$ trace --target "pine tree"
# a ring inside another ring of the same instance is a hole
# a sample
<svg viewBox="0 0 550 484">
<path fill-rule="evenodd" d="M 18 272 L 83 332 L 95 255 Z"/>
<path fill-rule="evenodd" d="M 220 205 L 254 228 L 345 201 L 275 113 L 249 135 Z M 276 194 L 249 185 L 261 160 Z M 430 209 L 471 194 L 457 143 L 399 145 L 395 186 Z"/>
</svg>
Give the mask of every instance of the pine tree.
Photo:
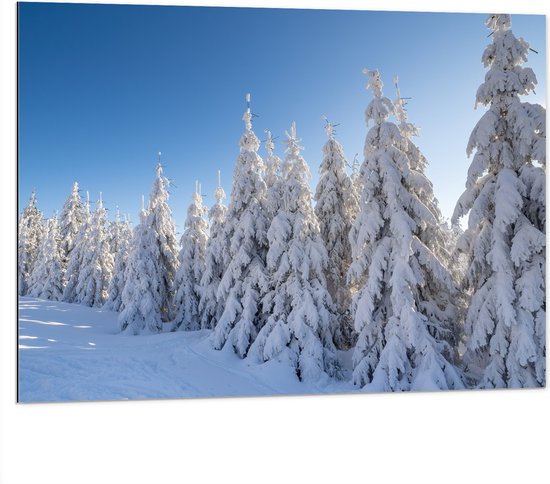
<svg viewBox="0 0 550 484">
<path fill-rule="evenodd" d="M 465 338 L 464 326 L 469 298 L 468 291 L 463 289 L 462 281 L 464 280 L 467 271 L 468 261 L 465 253 L 464 240 L 464 231 L 460 225 L 446 222 L 445 226 L 446 244 L 450 255 L 448 264 L 449 270 L 455 283 L 456 291 L 453 298 L 453 305 L 456 310 L 454 333 L 455 361 L 463 370 L 468 366 L 467 358 L 464 358 L 466 337 Z M 469 386 L 473 383 L 465 371 L 462 376 L 468 379 Z"/>
<path fill-rule="evenodd" d="M 327 288 L 335 305 L 337 313 L 332 330 L 334 340 L 338 348 L 347 349 L 354 343 L 353 326 L 349 312 L 351 297 L 350 287 L 346 284 L 346 277 L 351 261 L 351 251 L 349 239 L 350 230 L 358 211 L 358 202 L 353 184 L 346 172 L 346 161 L 342 145 L 334 138 L 334 126 L 327 121 L 325 130 L 329 139 L 323 148 L 323 160 L 320 167 L 320 176 L 315 195 L 316 204 L 315 211 L 319 224 L 322 239 L 328 252 L 328 264 L 325 273 Z"/>
<path fill-rule="evenodd" d="M 351 172 L 350 179 L 352 183 L 352 186 L 354 190 L 355 197 L 359 203 L 361 197 L 362 191 L 362 181 L 361 183 L 362 178 L 360 172 L 360 164 L 357 160 L 358 154 L 356 153 L 352 162 L 351 167 Z"/>
<path fill-rule="evenodd" d="M 83 251 L 83 255 L 75 291 L 75 302 L 91 306 L 102 306 L 107 299 L 108 295 L 107 291 L 111 280 L 114 261 L 109 244 L 109 236 L 106 210 L 103 205 L 101 194 L 96 209 L 91 218 L 90 228 Z"/>
<path fill-rule="evenodd" d="M 83 266 L 83 260 L 88 248 L 89 244 L 88 240 L 90 236 L 91 228 L 91 219 L 89 195 L 87 191 L 86 203 L 83 211 L 82 222 L 75 239 L 74 247 L 69 256 L 65 273 L 66 283 L 64 287 L 62 301 L 70 303 L 78 302 L 76 289 L 78 284 L 81 269 Z"/>
<path fill-rule="evenodd" d="M 281 169 L 282 161 L 274 152 L 275 147 L 274 140 L 270 131 L 266 129 L 267 137 L 265 145 L 268 155 L 266 159 L 266 167 L 264 180 L 266 184 L 266 210 L 269 223 L 280 210 L 283 191 L 284 189 L 284 182 L 281 175 Z"/>
<path fill-rule="evenodd" d="M 206 247 L 208 239 L 208 224 L 204 218 L 207 210 L 203 203 L 199 187 L 193 195 L 192 202 L 188 209 L 185 229 L 180 239 L 179 266 L 175 280 L 175 301 L 174 305 L 176 310 L 175 327 L 187 330 L 198 330 L 201 326 L 199 307 L 201 292 L 200 282 L 204 272 Z"/>
<path fill-rule="evenodd" d="M 434 231 L 439 221 L 436 214 L 419 197 L 418 192 L 431 190 L 431 185 L 422 172 L 415 169 L 415 161 L 408 158 L 409 143 L 398 127 L 386 119 L 395 111 L 392 102 L 381 93 L 383 85 L 378 71 L 364 71 L 369 77 L 367 88 L 373 89 L 374 98 L 366 109 L 366 123 L 373 119 L 374 125 L 366 136 L 363 165 L 361 171 L 364 178 L 360 212 L 350 233 L 353 261 L 350 267 L 349 278 L 359 288 L 353 297 L 352 310 L 358 338 L 353 357 L 353 380 L 355 384 L 377 391 L 390 391 L 463 388 L 460 375 L 449 361 L 452 357 L 452 348 L 442 336 L 450 331 L 447 314 L 432 301 L 425 301 L 425 295 L 453 289 L 453 280 L 440 259 L 426 245 L 424 232 L 429 229 Z"/>
<path fill-rule="evenodd" d="M 60 228 L 61 244 L 60 248 L 63 266 L 65 270 L 72 251 L 76 244 L 76 239 L 84 219 L 84 207 L 80 197 L 78 184 L 75 180 L 72 191 L 65 203 L 62 210 L 59 222 Z"/>
<path fill-rule="evenodd" d="M 170 184 L 169 180 L 164 176 L 159 154 L 159 161 L 156 168 L 156 177 L 149 200 L 149 208 L 148 212 L 149 224 L 153 233 L 155 249 L 151 249 L 158 259 L 158 271 L 155 275 L 161 302 L 160 313 L 163 322 L 170 321 L 173 317 L 173 302 L 174 294 L 173 285 L 178 266 L 178 244 L 174 224 L 168 202 L 169 195 L 168 188 Z"/>
<path fill-rule="evenodd" d="M 149 208 L 145 210 L 143 198 L 139 224 L 134 231 L 125 276 L 126 282 L 123 289 L 121 302 L 123 309 L 118 318 L 120 329 L 133 334 L 162 332 L 164 322 L 170 321 L 173 310 L 173 287 L 178 265 L 175 229 L 168 203 L 170 182 L 164 175 L 159 159 L 156 169 L 156 177 L 149 200 Z"/>
<path fill-rule="evenodd" d="M 127 263 L 132 237 L 132 232 L 128 218 L 121 222 L 117 213 L 116 226 L 112 226 L 111 243 L 110 242 L 111 250 L 114 254 L 114 264 L 113 273 L 108 290 L 108 298 L 103 308 L 114 311 L 119 312 L 123 309 L 122 300 L 122 293 L 126 280 L 126 271 Z"/>
<path fill-rule="evenodd" d="M 467 149 L 468 156 L 475 152 L 469 171 L 465 191 L 456 205 L 453 221 L 469 213 L 468 226 L 461 243 L 468 257 L 468 269 L 463 288 L 471 293 L 465 324 L 467 347 L 466 359 L 481 388 L 524 387 L 545 386 L 545 145 L 546 139 L 545 110 L 542 106 L 521 101 L 520 97 L 533 91 L 537 82 L 534 71 L 521 65 L 527 61 L 529 45 L 525 40 L 516 38 L 511 29 L 511 16 L 503 14 L 495 14 L 488 17 L 486 24 L 491 31 L 492 42 L 483 52 L 482 63 L 489 69 L 476 95 L 476 103 L 488 107 L 471 134 Z"/>
<path fill-rule="evenodd" d="M 163 327 L 162 314 L 166 294 L 163 290 L 162 269 L 158 236 L 152 225 L 152 219 L 149 212 L 145 210 L 143 197 L 140 215 L 140 224 L 134 229 L 125 275 L 126 282 L 122 294 L 122 309 L 118 318 L 119 327 L 121 331 L 136 335 L 142 333 L 160 333 Z"/>
<path fill-rule="evenodd" d="M 268 288 L 268 279 L 265 264 L 267 249 L 267 236 L 268 220 L 265 207 L 266 186 L 262 176 L 264 164 L 258 153 L 260 142 L 252 130 L 249 95 L 247 95 L 248 106 L 243 118 L 245 125 L 245 131 L 240 140 L 240 151 L 234 172 L 232 192 L 224 230 L 229 259 L 228 265 L 218 288 L 218 302 L 225 308 L 214 330 L 214 348 L 221 349 L 229 340 L 239 356 L 244 357 L 247 353 L 250 345 L 265 321 L 262 309 L 262 300 Z"/>
<path fill-rule="evenodd" d="M 267 262 L 274 284 L 273 295 L 268 295 L 269 316 L 265 325 L 260 331 L 251 349 L 251 354 L 256 355 L 263 361 L 284 358 L 293 365 L 300 380 L 317 380 L 324 372 L 335 376 L 337 367 L 334 347 L 330 330 L 333 316 L 332 301 L 325 287 L 324 271 L 327 265 L 327 253 L 320 235 L 319 226 L 313 209 L 309 184 L 310 173 L 306 163 L 300 153 L 302 149 L 296 136 L 296 128 L 294 122 L 288 136 L 286 155 L 283 168 L 284 178 L 284 190 L 282 196 L 282 208 L 274 218 L 268 231 L 269 247 Z"/>
<path fill-rule="evenodd" d="M 61 300 L 63 289 L 63 273 L 61 259 L 61 254 L 59 249 L 60 239 L 58 220 L 56 214 L 55 216 L 47 221 L 44 236 L 42 239 L 34 266 L 29 281 L 28 294 L 34 297 L 57 301 Z"/>
<path fill-rule="evenodd" d="M 22 296 L 26 294 L 28 290 L 29 279 L 33 269 L 38 253 L 41 241 L 44 235 L 44 225 L 43 215 L 36 205 L 36 197 L 33 190 L 28 204 L 22 212 L 18 225 L 18 294 Z"/>
<path fill-rule="evenodd" d="M 410 168 L 420 176 L 421 183 L 412 183 L 408 188 L 426 208 L 432 216 L 425 219 L 415 220 L 420 226 L 415 234 L 450 276 L 444 276 L 448 283 L 442 287 L 432 283 L 427 279 L 429 283 L 419 287 L 420 305 L 429 318 L 435 318 L 438 322 L 439 329 L 432 325 L 432 332 L 438 339 L 443 340 L 449 345 L 448 358 L 453 363 L 458 362 L 458 344 L 460 340 L 461 328 L 457 322 L 459 318 L 458 308 L 462 302 L 462 294 L 459 293 L 456 282 L 460 273 L 460 259 L 452 253 L 454 248 L 456 236 L 443 218 L 438 201 L 433 191 L 433 186 L 426 176 L 427 160 L 418 147 L 411 139 L 414 135 L 419 137 L 420 131 L 417 126 L 409 122 L 405 106 L 406 102 L 401 96 L 398 84 L 398 77 L 394 78 L 397 95 L 394 105 L 394 110 L 400 132 L 406 141 L 404 151 L 409 161 Z"/>
<path fill-rule="evenodd" d="M 223 311 L 223 307 L 219 302 L 217 296 L 218 287 L 228 262 L 224 234 L 224 224 L 226 216 L 227 207 L 222 203 L 226 196 L 224 191 L 220 183 L 220 173 L 218 170 L 218 186 L 214 194 L 216 202 L 211 208 L 209 212 L 209 220 L 210 228 L 208 242 L 206 248 L 204 270 L 200 284 L 201 288 L 199 306 L 199 310 L 201 321 L 201 328 L 209 329 L 213 329 L 219 320 Z"/>
<path fill-rule="evenodd" d="M 115 216 L 115 220 L 108 223 L 108 234 L 109 246 L 111 250 L 113 257 L 115 257 L 118 250 L 118 245 L 120 237 L 121 231 L 123 228 L 123 223 L 120 218 L 120 211 L 118 207 L 117 208 Z"/>
</svg>

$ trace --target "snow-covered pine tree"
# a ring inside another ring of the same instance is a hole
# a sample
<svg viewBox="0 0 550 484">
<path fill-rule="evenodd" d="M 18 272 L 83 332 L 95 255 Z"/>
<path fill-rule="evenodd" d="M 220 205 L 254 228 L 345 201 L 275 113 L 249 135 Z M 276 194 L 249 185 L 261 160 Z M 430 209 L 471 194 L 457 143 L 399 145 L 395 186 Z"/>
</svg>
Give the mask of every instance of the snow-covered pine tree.
<svg viewBox="0 0 550 484">
<path fill-rule="evenodd" d="M 211 208 L 209 212 L 209 236 L 205 256 L 204 271 L 200 282 L 201 289 L 200 293 L 199 310 L 201 322 L 201 328 L 210 329 L 215 327 L 223 311 L 223 306 L 218 302 L 217 293 L 218 287 L 227 265 L 227 247 L 225 246 L 224 225 L 227 209 L 223 202 L 226 196 L 225 192 L 221 186 L 220 173 L 218 170 L 218 186 L 214 194 L 216 202 Z"/>
<path fill-rule="evenodd" d="M 204 273 L 206 248 L 208 239 L 208 224 L 204 217 L 208 210 L 203 204 L 202 197 L 198 183 L 192 201 L 188 208 L 184 231 L 180 240 L 179 265 L 174 284 L 175 293 L 174 307 L 176 312 L 175 323 L 175 328 L 186 330 L 197 330 L 201 328 L 199 305 L 201 294 L 201 279 Z"/>
<path fill-rule="evenodd" d="M 140 212 L 140 223 L 134 230 L 127 262 L 127 266 L 125 274 L 126 283 L 122 292 L 122 310 L 118 317 L 119 329 L 124 332 L 136 335 L 142 333 L 158 333 L 162 331 L 163 322 L 162 316 L 165 294 L 161 277 L 162 265 L 158 240 L 158 235 L 151 225 L 150 213 L 145 208 L 144 199 L 142 196 L 142 208 Z"/>
<path fill-rule="evenodd" d="M 60 251 L 64 270 L 66 269 L 72 251 L 75 246 L 77 236 L 84 221 L 84 207 L 79 192 L 78 182 L 74 181 L 72 191 L 65 203 L 62 210 L 59 221 L 61 241 Z"/>
<path fill-rule="evenodd" d="M 464 242 L 464 231 L 460 225 L 451 223 L 447 221 L 444 227 L 444 231 L 446 238 L 446 246 L 449 253 L 448 267 L 455 283 L 456 290 L 453 300 L 453 305 L 456 311 L 455 324 L 454 344 L 455 350 L 455 362 L 463 369 L 468 366 L 467 362 L 464 358 L 465 348 L 465 341 L 464 322 L 466 318 L 467 307 L 469 299 L 468 291 L 463 289 L 462 284 L 467 272 L 468 262 L 466 254 L 463 246 Z M 464 371 L 463 376 L 470 381 L 467 383 L 472 384 L 471 379 Z"/>
<path fill-rule="evenodd" d="M 417 197 L 418 190 L 431 190 L 431 185 L 423 174 L 415 169 L 407 154 L 408 142 L 395 124 L 386 120 L 394 111 L 393 103 L 381 93 L 383 85 L 378 71 L 363 70 L 370 77 L 366 89 L 372 89 L 374 96 L 365 113 L 367 126 L 372 119 L 375 125 L 367 132 L 362 169 L 363 190 L 359 214 L 350 233 L 353 261 L 350 267 L 349 280 L 359 288 L 353 297 L 352 310 L 358 338 L 353 357 L 353 383 L 377 391 L 391 391 L 463 388 L 463 383 L 459 374 L 450 362 L 453 350 L 441 335 L 447 331 L 446 314 L 429 301 L 424 301 L 424 292 L 451 291 L 453 286 L 452 278 L 442 263 L 423 241 L 423 231 L 438 224 L 437 216 Z"/>
<path fill-rule="evenodd" d="M 29 281 L 28 294 L 34 297 L 57 301 L 61 300 L 63 291 L 63 272 L 61 258 L 61 252 L 59 248 L 60 242 L 60 235 L 57 215 L 54 215 L 51 219 L 47 220 L 45 231 Z"/>
<path fill-rule="evenodd" d="M 244 357 L 247 353 L 250 345 L 265 321 L 262 309 L 262 300 L 268 288 L 268 279 L 265 260 L 268 245 L 267 240 L 268 219 L 265 206 L 266 200 L 266 186 L 262 176 L 264 165 L 262 158 L 257 153 L 260 141 L 252 130 L 252 116 L 249 104 L 250 98 L 247 94 L 247 108 L 244 114 L 245 130 L 240 140 L 240 151 L 234 171 L 232 193 L 224 230 L 227 249 L 229 253 L 228 265 L 218 288 L 218 300 L 224 310 L 214 330 L 214 348 L 221 349 L 229 340 L 239 356 Z"/>
<path fill-rule="evenodd" d="M 156 167 L 156 178 L 149 199 L 149 207 L 148 212 L 149 224 L 153 232 L 156 249 L 152 249 L 158 259 L 158 272 L 155 276 L 158 286 L 158 290 L 161 300 L 161 313 L 162 321 L 170 321 L 173 317 L 174 279 L 178 268 L 178 242 L 176 236 L 175 227 L 168 202 L 170 181 L 164 176 L 159 154 L 159 161 Z"/>
<path fill-rule="evenodd" d="M 465 324 L 467 343 L 466 359 L 481 388 L 545 386 L 545 172 L 546 112 L 542 106 L 521 101 L 519 96 L 533 92 L 537 79 L 532 69 L 521 66 L 527 60 L 529 45 L 525 40 L 516 38 L 511 29 L 511 16 L 504 14 L 493 14 L 488 17 L 486 25 L 492 32 L 492 42 L 483 53 L 482 62 L 489 69 L 476 95 L 476 103 L 488 107 L 471 134 L 467 148 L 468 155 L 475 153 L 469 169 L 465 191 L 456 205 L 453 221 L 469 213 L 467 229 L 461 242 L 468 257 L 469 266 L 464 285 L 472 293 Z"/>
<path fill-rule="evenodd" d="M 115 257 L 118 250 L 118 242 L 120 234 L 122 227 L 122 223 L 120 217 L 120 211 L 118 207 L 117 207 L 115 216 L 115 220 L 108 223 L 108 234 L 109 246 L 111 250 L 113 257 Z"/>
<path fill-rule="evenodd" d="M 86 192 L 86 202 L 83 211 L 82 223 L 76 236 L 74 244 L 74 250 L 71 251 L 67 264 L 65 275 L 66 283 L 63 292 L 62 301 L 70 303 L 77 302 L 77 295 L 76 290 L 83 261 L 85 255 L 89 244 L 88 240 L 90 236 L 91 226 L 91 218 L 89 194 L 90 193 Z"/>
<path fill-rule="evenodd" d="M 357 161 L 358 153 L 356 153 L 353 160 L 351 164 L 351 173 L 350 178 L 356 194 L 357 199 L 359 200 L 362 192 L 360 170 L 360 163 Z"/>
<path fill-rule="evenodd" d="M 458 307 L 462 300 L 462 294 L 459 294 L 456 281 L 460 270 L 459 259 L 452 254 L 454 247 L 454 237 L 439 208 L 439 203 L 434 193 L 432 184 L 426 177 L 427 160 L 418 147 L 410 138 L 420 135 L 420 130 L 417 126 L 409 122 L 405 106 L 407 102 L 401 97 L 397 75 L 394 79 L 397 95 L 394 104 L 394 112 L 397 119 L 400 132 L 406 141 L 404 151 L 409 161 L 410 168 L 419 175 L 420 183 L 411 183 L 408 188 L 426 208 L 432 216 L 425 219 L 414 219 L 418 226 L 415 234 L 418 238 L 435 257 L 448 273 L 450 278 L 446 274 L 444 285 L 431 283 L 431 279 L 426 278 L 428 283 L 418 287 L 420 306 L 429 319 L 435 318 L 438 322 L 438 326 L 431 326 L 431 332 L 436 338 L 447 342 L 449 346 L 449 351 L 445 353 L 452 363 L 457 363 L 459 358 L 458 351 L 458 345 L 461 333 L 461 326 L 458 322 Z"/>
<path fill-rule="evenodd" d="M 334 127 L 327 119 L 325 129 L 329 139 L 323 148 L 323 158 L 320 168 L 320 175 L 315 194 L 315 211 L 319 224 L 321 236 L 328 253 L 328 263 L 325 273 L 327 288 L 335 305 L 337 316 L 334 320 L 332 331 L 335 344 L 340 349 L 348 349 L 354 343 L 353 324 L 349 311 L 351 299 L 351 291 L 346 282 L 346 277 L 351 261 L 351 251 L 349 237 L 351 227 L 357 215 L 359 206 L 354 187 L 350 178 L 346 172 L 346 161 L 343 148 L 334 135 Z"/>
<path fill-rule="evenodd" d="M 108 290 L 108 298 L 103 308 L 114 311 L 119 312 L 123 309 L 122 302 L 122 293 L 126 280 L 126 271 L 127 263 L 132 237 L 132 232 L 128 218 L 126 216 L 124 221 L 119 220 L 118 213 L 116 222 L 117 228 L 113 227 L 111 242 L 111 249 L 114 254 L 114 264 L 113 273 Z M 112 250 L 116 246 L 116 252 Z"/>
<path fill-rule="evenodd" d="M 19 220 L 18 227 L 18 295 L 24 295 L 27 293 L 29 280 L 31 274 L 37 257 L 41 241 L 44 235 L 44 225 L 43 215 L 36 205 L 36 196 L 33 190 L 28 204 L 23 211 Z"/>
<path fill-rule="evenodd" d="M 295 122 L 289 131 L 283 170 L 284 180 L 281 209 L 274 218 L 268 231 L 269 249 L 267 256 L 267 264 L 272 277 L 273 293 L 267 296 L 269 316 L 249 352 L 262 361 L 273 359 L 285 359 L 293 365 L 300 380 L 316 380 L 323 374 L 336 375 L 337 363 L 331 331 L 332 320 L 334 316 L 331 298 L 325 286 L 324 271 L 327 265 L 327 253 L 322 240 L 313 208 L 309 183 L 310 172 L 304 159 L 300 154 L 302 149 L 297 138 Z"/>
<path fill-rule="evenodd" d="M 89 233 L 85 240 L 83 255 L 75 291 L 75 302 L 91 306 L 102 306 L 107 299 L 108 295 L 107 291 L 111 280 L 114 263 L 114 259 L 110 249 L 109 242 L 110 235 L 108 229 L 107 213 L 103 205 L 101 193 L 97 203 L 97 207 L 91 218 Z"/>
<path fill-rule="evenodd" d="M 281 199 L 283 193 L 284 183 L 281 174 L 281 170 L 282 160 L 276 155 L 274 153 L 275 146 L 271 131 L 266 130 L 267 138 L 265 142 L 265 147 L 268 155 L 265 161 L 266 167 L 264 180 L 266 184 L 267 193 L 266 194 L 266 208 L 269 224 L 278 212 L 281 206 Z"/>
</svg>

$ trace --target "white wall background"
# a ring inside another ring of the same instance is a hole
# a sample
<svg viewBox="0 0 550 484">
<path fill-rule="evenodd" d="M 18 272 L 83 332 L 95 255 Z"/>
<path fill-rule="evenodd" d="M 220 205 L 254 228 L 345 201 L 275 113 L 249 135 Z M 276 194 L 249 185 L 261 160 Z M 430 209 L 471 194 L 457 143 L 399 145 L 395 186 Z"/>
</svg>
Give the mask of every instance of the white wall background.
<svg viewBox="0 0 550 484">
<path fill-rule="evenodd" d="M 0 117 L 2 250 L 1 309 L 0 484 L 42 484 L 117 483 L 146 484 L 185 483 L 369 483 L 448 484 L 457 483 L 540 484 L 549 482 L 550 394 L 549 390 L 442 393 L 426 394 L 218 399 L 76 404 L 15 405 L 16 289 L 15 285 L 16 173 L 16 3 L 3 0 L 0 9 L 1 88 Z M 513 13 L 549 13 L 550 2 L 489 0 L 481 1 L 373 0 L 360 2 L 349 0 L 244 0 L 186 1 L 190 5 L 350 8 L 432 11 L 507 11 Z M 163 4 L 183 4 L 167 1 Z"/>
</svg>

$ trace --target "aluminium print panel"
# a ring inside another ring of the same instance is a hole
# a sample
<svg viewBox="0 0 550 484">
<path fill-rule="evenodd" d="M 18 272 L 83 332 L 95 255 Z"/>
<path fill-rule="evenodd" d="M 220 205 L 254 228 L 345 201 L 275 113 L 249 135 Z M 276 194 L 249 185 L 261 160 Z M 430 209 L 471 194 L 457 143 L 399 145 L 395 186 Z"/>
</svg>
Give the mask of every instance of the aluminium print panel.
<svg viewBox="0 0 550 484">
<path fill-rule="evenodd" d="M 544 387 L 546 383 L 545 267 L 546 263 L 546 86 L 545 17 L 539 15 L 473 14 L 81 4 L 24 3 L 18 4 L 18 335 L 18 402 L 44 402 Z"/>
</svg>

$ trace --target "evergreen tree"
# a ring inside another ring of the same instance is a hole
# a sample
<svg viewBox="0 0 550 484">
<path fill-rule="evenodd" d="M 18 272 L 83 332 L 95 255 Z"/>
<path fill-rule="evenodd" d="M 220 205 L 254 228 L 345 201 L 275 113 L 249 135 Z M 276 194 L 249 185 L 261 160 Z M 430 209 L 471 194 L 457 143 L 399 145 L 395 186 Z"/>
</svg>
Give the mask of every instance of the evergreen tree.
<svg viewBox="0 0 550 484">
<path fill-rule="evenodd" d="M 219 302 L 217 296 L 218 287 L 226 267 L 227 267 L 227 247 L 225 246 L 224 229 L 224 225 L 227 209 L 223 202 L 226 196 L 224 191 L 220 183 L 220 173 L 218 170 L 218 186 L 214 194 L 216 202 L 211 208 L 209 212 L 209 220 L 210 228 L 208 242 L 206 248 L 204 270 L 200 284 L 201 288 L 199 306 L 199 311 L 201 319 L 201 328 L 211 329 L 215 327 L 223 311 L 223 307 Z"/>
<path fill-rule="evenodd" d="M 112 252 L 114 252 L 114 263 L 113 274 L 108 289 L 108 298 L 103 308 L 114 311 L 119 312 L 123 309 L 122 302 L 122 293 L 126 280 L 126 271 L 127 263 L 132 237 L 132 231 L 127 217 L 121 222 L 117 213 L 116 228 L 112 226 L 112 235 L 110 244 Z M 112 249 L 116 246 L 116 252 Z"/>
<path fill-rule="evenodd" d="M 185 229 L 180 239 L 179 265 L 175 281 L 175 308 L 176 312 L 175 327 L 187 330 L 199 330 L 201 326 L 199 306 L 201 291 L 200 281 L 204 272 L 206 247 L 208 239 L 208 225 L 204 217 L 207 211 L 203 203 L 199 188 L 193 195 L 192 202 L 188 209 Z"/>
<path fill-rule="evenodd" d="M 397 77 L 394 80 L 397 93 L 397 97 L 394 103 L 394 112 L 397 119 L 400 132 L 406 142 L 403 150 L 408 159 L 410 168 L 420 176 L 421 183 L 411 183 L 409 189 L 416 197 L 421 204 L 425 206 L 431 215 L 425 219 L 415 220 L 419 227 L 415 234 L 450 276 L 445 278 L 449 283 L 442 287 L 431 283 L 431 279 L 426 279 L 428 283 L 418 287 L 420 300 L 419 304 L 430 319 L 434 318 L 439 322 L 437 326 L 432 326 L 431 330 L 437 339 L 444 340 L 449 346 L 448 357 L 453 364 L 459 360 L 457 351 L 461 333 L 461 329 L 458 323 L 458 307 L 462 302 L 462 295 L 458 291 L 456 283 L 460 270 L 460 261 L 452 253 L 454 246 L 455 235 L 446 223 L 440 210 L 438 201 L 433 191 L 433 185 L 427 178 L 425 173 L 428 163 L 425 157 L 411 138 L 420 134 L 420 128 L 409 122 L 405 106 L 407 102 L 401 97 Z"/>
<path fill-rule="evenodd" d="M 18 294 L 22 296 L 26 294 L 28 290 L 29 279 L 33 269 L 38 253 L 41 241 L 44 235 L 44 224 L 43 215 L 36 205 L 36 197 L 33 191 L 28 204 L 22 212 L 18 225 Z"/>
<path fill-rule="evenodd" d="M 107 290 L 111 280 L 114 261 L 109 244 L 109 236 L 106 210 L 103 205 L 101 194 L 96 209 L 91 219 L 89 233 L 84 247 L 82 260 L 79 272 L 77 284 L 75 290 L 75 302 L 81 303 L 90 306 L 102 306 L 107 299 L 108 295 Z"/>
<path fill-rule="evenodd" d="M 60 237 L 57 215 L 53 215 L 55 216 L 47 221 L 45 232 L 40 245 L 38 253 L 29 282 L 28 294 L 34 297 L 57 301 L 61 300 L 63 289 L 63 274 L 60 250 L 59 251 Z"/>
<path fill-rule="evenodd" d="M 149 200 L 148 222 L 153 233 L 154 241 L 152 242 L 157 248 L 152 250 L 158 259 L 158 273 L 154 276 L 158 284 L 158 289 L 161 302 L 160 311 L 162 322 L 170 321 L 173 317 L 173 309 L 172 305 L 174 297 L 173 286 L 178 266 L 178 245 L 173 221 L 168 203 L 170 182 L 163 174 L 160 158 L 156 168 L 156 177 Z"/>
<path fill-rule="evenodd" d="M 170 182 L 164 175 L 159 159 L 156 169 L 156 177 L 149 200 L 149 208 L 145 210 L 143 198 L 139 225 L 134 231 L 127 263 L 124 288 L 121 302 L 123 309 L 118 318 L 120 329 L 133 334 L 162 332 L 163 322 L 169 321 L 173 311 L 173 286 L 178 263 L 175 228 L 168 203 Z"/>
<path fill-rule="evenodd" d="M 76 244 L 76 239 L 84 219 L 84 207 L 80 197 L 78 184 L 75 180 L 72 191 L 65 203 L 62 210 L 59 222 L 60 228 L 61 243 L 60 247 L 63 266 L 66 269 L 71 253 Z"/>
<path fill-rule="evenodd" d="M 327 253 L 322 240 L 312 204 L 309 182 L 310 173 L 306 163 L 300 153 L 302 149 L 296 136 L 296 128 L 293 122 L 288 138 L 283 170 L 284 186 L 282 197 L 282 208 L 274 218 L 268 231 L 269 248 L 266 260 L 274 282 L 273 294 L 267 295 L 269 316 L 251 349 L 251 354 L 256 355 L 263 361 L 285 358 L 293 365 L 300 380 L 317 380 L 324 372 L 334 376 L 337 370 L 335 351 L 330 330 L 333 314 L 331 297 L 325 287 L 324 271 L 327 265 Z"/>
<path fill-rule="evenodd" d="M 358 154 L 356 153 L 354 157 L 353 161 L 351 165 L 351 169 L 352 171 L 350 177 L 351 182 L 354 189 L 355 197 L 359 203 L 361 197 L 362 191 L 362 184 L 361 182 L 362 178 L 360 172 L 360 164 L 357 160 Z"/>
<path fill-rule="evenodd" d="M 266 211 L 270 223 L 271 221 L 280 210 L 283 191 L 284 189 L 284 182 L 281 175 L 281 169 L 282 161 L 274 152 L 275 147 L 274 140 L 270 131 L 266 129 L 267 137 L 265 144 L 266 150 L 268 154 L 266 161 L 265 180 L 267 192 L 266 195 Z"/>
<path fill-rule="evenodd" d="M 158 235 L 152 227 L 152 219 L 149 212 L 145 210 L 143 197 L 140 215 L 140 223 L 134 230 L 125 275 L 126 281 L 122 294 L 122 309 L 118 318 L 119 327 L 121 331 L 136 335 L 142 333 L 158 333 L 162 331 L 162 312 L 166 294 L 163 290 L 162 269 L 158 239 Z"/>
<path fill-rule="evenodd" d="M 467 307 L 469 302 L 469 295 L 467 290 L 464 290 L 462 282 L 466 275 L 468 263 L 465 251 L 464 242 L 464 230 L 457 224 L 453 224 L 445 223 L 446 245 L 450 254 L 448 266 L 457 290 L 456 291 L 453 298 L 453 305 L 456 310 L 454 339 L 455 355 L 455 360 L 463 368 L 468 367 L 467 357 L 464 359 L 465 347 L 465 341 L 464 322 L 466 318 Z M 469 377 L 465 372 L 464 377 Z M 469 383 L 472 384 L 471 378 Z"/>
<path fill-rule="evenodd" d="M 429 227 L 433 229 L 438 223 L 437 215 L 418 197 L 418 192 L 431 190 L 431 185 L 422 172 L 415 169 L 415 162 L 408 158 L 409 143 L 398 127 L 386 119 L 395 111 L 392 102 L 382 94 L 382 83 L 378 71 L 364 71 L 370 78 L 366 89 L 373 89 L 374 98 L 366 109 L 366 123 L 373 119 L 374 125 L 366 136 L 363 165 L 361 171 L 364 178 L 360 212 L 350 233 L 353 261 L 350 267 L 349 278 L 359 288 L 353 297 L 352 309 L 358 338 L 353 357 L 353 382 L 361 386 L 368 384 L 370 390 L 387 391 L 463 388 L 460 376 L 451 363 L 453 349 L 441 335 L 450 332 L 447 314 L 431 301 L 428 305 L 424 297 L 440 291 L 453 291 L 453 281 L 441 260 L 426 246 L 424 232 Z"/>
<path fill-rule="evenodd" d="M 118 245 L 122 229 L 123 231 L 123 223 L 120 218 L 120 211 L 118 207 L 117 208 L 115 216 L 115 220 L 108 223 L 108 234 L 109 246 L 111 250 L 113 257 L 115 257 L 118 250 Z"/>
<path fill-rule="evenodd" d="M 265 259 L 267 251 L 267 236 L 268 220 L 265 207 L 266 193 L 266 186 L 262 176 L 264 164 L 258 153 L 260 142 L 252 130 L 249 95 L 247 95 L 247 109 L 244 114 L 245 130 L 240 140 L 240 151 L 234 172 L 232 192 L 224 230 L 227 249 L 229 253 L 228 265 L 218 288 L 218 302 L 225 308 L 214 330 L 214 348 L 221 349 L 229 340 L 239 356 L 244 357 L 265 320 L 262 310 L 262 300 L 268 288 L 268 278 L 265 265 Z"/>
<path fill-rule="evenodd" d="M 475 152 L 468 174 L 465 191 L 458 201 L 452 221 L 469 213 L 468 225 L 461 242 L 468 259 L 468 269 L 463 288 L 471 293 L 465 324 L 467 343 L 466 359 L 481 388 L 545 386 L 545 155 L 545 110 L 542 106 L 520 101 L 520 97 L 533 91 L 537 81 L 534 71 L 521 65 L 527 61 L 529 45 L 525 40 L 516 38 L 511 29 L 511 17 L 503 13 L 488 16 L 486 24 L 491 31 L 492 42 L 483 52 L 482 63 L 489 69 L 476 95 L 476 102 L 488 107 L 471 134 L 467 148 L 468 156 Z"/>
<path fill-rule="evenodd" d="M 74 248 L 71 252 L 68 260 L 65 275 L 66 283 L 63 292 L 62 300 L 69 303 L 78 302 L 77 293 L 76 291 L 84 258 L 88 249 L 91 229 L 91 219 L 89 195 L 87 191 L 86 203 L 84 207 L 82 219 L 79 230 L 75 239 Z"/>
<path fill-rule="evenodd" d="M 350 287 L 346 283 L 346 276 L 351 260 L 351 251 L 349 239 L 350 230 L 358 211 L 358 202 L 353 184 L 346 172 L 346 162 L 342 145 L 334 138 L 334 126 L 327 121 L 326 129 L 328 140 L 323 149 L 323 160 L 320 167 L 320 176 L 315 195 L 316 204 L 315 211 L 319 224 L 322 239 L 328 252 L 328 262 L 325 274 L 328 290 L 335 305 L 338 317 L 334 319 L 334 326 L 332 330 L 335 343 L 341 349 L 348 349 L 354 342 L 353 325 L 349 312 L 351 297 Z"/>
</svg>

